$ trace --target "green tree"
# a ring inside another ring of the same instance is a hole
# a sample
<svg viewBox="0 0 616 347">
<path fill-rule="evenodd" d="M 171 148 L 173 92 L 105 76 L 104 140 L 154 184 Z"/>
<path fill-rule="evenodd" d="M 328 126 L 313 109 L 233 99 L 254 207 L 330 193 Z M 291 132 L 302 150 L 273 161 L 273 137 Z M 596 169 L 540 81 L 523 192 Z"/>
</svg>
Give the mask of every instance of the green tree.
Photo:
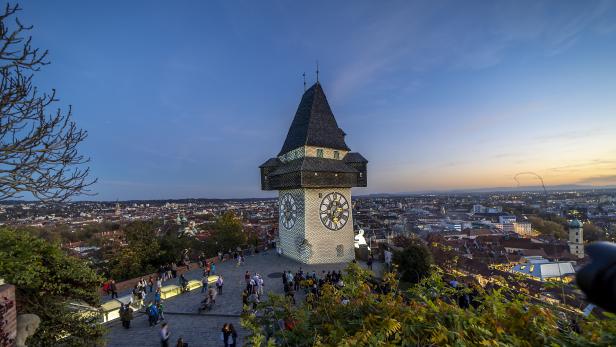
<svg viewBox="0 0 616 347">
<path fill-rule="evenodd" d="M 77 311 L 71 308 L 71 304 L 78 304 L 84 306 L 98 307 L 99 303 L 98 287 L 102 279 L 82 260 L 67 255 L 57 245 L 26 233 L 7 229 L 0 229 L 0 277 L 17 287 L 18 313 L 35 313 L 41 318 L 41 324 L 35 335 L 28 340 L 28 346 L 52 346 L 60 344 L 71 346 L 95 345 L 100 342 L 104 332 L 104 327 L 98 323 L 101 315 L 96 311 Z"/>
<path fill-rule="evenodd" d="M 159 223 L 148 221 L 137 221 L 128 224 L 124 228 L 124 234 L 127 245 L 118 250 L 110 253 L 109 266 L 108 270 L 111 277 L 117 280 L 122 280 L 141 276 L 147 273 L 154 272 L 159 264 L 160 249 L 160 245 L 157 233 Z"/>
<path fill-rule="evenodd" d="M 393 262 L 397 267 L 403 281 L 407 282 L 416 283 L 426 276 L 430 275 L 430 269 L 433 262 L 432 254 L 426 245 L 421 240 L 414 238 L 405 238 L 401 245 L 402 249 L 400 250 L 395 250 L 393 256 Z"/>
<path fill-rule="evenodd" d="M 607 232 L 603 230 L 599 227 L 591 223 L 585 223 L 583 226 L 583 236 L 584 240 L 590 242 L 607 240 Z"/>
<path fill-rule="evenodd" d="M 532 216 L 527 217 L 531 223 L 533 228 L 540 232 L 544 236 L 551 236 L 557 239 L 563 240 L 568 238 L 568 233 L 563 225 L 563 224 L 556 222 L 544 219 L 540 217 Z"/>
<path fill-rule="evenodd" d="M 212 226 L 212 236 L 205 242 L 204 249 L 208 256 L 213 256 L 220 250 L 236 249 L 236 247 L 245 245 L 247 241 L 247 237 L 243 230 L 243 227 L 241 222 L 232 211 L 227 211 L 218 218 Z"/>
</svg>

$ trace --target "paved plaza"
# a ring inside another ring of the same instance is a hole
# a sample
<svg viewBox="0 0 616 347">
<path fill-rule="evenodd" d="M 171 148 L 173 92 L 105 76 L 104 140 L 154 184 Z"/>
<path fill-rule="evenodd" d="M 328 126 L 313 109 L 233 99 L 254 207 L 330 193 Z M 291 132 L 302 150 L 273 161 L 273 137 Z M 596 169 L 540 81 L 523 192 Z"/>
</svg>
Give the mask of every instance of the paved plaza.
<svg viewBox="0 0 616 347">
<path fill-rule="evenodd" d="M 263 277 L 265 282 L 264 286 L 265 292 L 283 293 L 283 285 L 280 275 L 284 270 L 289 270 L 295 273 L 300 267 L 305 271 L 315 271 L 320 276 L 323 271 L 342 270 L 346 264 L 331 264 L 309 265 L 301 264 L 288 258 L 279 256 L 273 251 L 268 251 L 251 256 L 247 256 L 245 264 L 239 267 L 233 260 L 217 264 L 216 274 L 223 276 L 224 280 L 223 294 L 217 296 L 215 305 L 212 310 L 202 314 L 197 313 L 199 305 L 204 296 L 199 289 L 173 297 L 163 301 L 165 316 L 165 320 L 169 325 L 171 336 L 170 345 L 174 347 L 178 337 L 183 337 L 190 347 L 205 346 L 223 346 L 220 336 L 220 332 L 224 323 L 232 323 L 238 332 L 240 347 L 248 332 L 241 328 L 239 316 L 242 310 L 242 292 L 245 287 L 244 273 L 248 270 L 251 274 L 258 273 Z M 108 346 L 160 346 L 159 332 L 160 324 L 154 327 L 149 327 L 146 314 L 136 314 L 131 324 L 131 328 L 127 330 L 122 327 L 119 320 L 107 324 L 109 330 L 106 337 Z M 187 279 L 201 279 L 202 269 L 195 269 L 185 274 Z M 163 284 L 177 284 L 178 279 L 172 279 Z M 120 293 L 120 296 L 127 295 L 132 291 L 128 290 Z M 298 292 L 296 299 L 301 300 L 303 295 Z M 104 299 L 109 301 L 109 296 Z"/>
</svg>

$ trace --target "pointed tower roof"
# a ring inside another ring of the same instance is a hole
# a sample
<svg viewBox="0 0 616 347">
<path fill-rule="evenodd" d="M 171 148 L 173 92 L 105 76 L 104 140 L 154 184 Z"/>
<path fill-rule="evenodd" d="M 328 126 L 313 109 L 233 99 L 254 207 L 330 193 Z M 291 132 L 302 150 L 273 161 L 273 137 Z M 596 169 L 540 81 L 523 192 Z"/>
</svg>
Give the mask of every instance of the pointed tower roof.
<svg viewBox="0 0 616 347">
<path fill-rule="evenodd" d="M 350 150 L 346 144 L 344 138 L 346 134 L 339 128 L 327 100 L 324 92 L 319 82 L 317 82 L 304 93 L 289 130 L 279 156 L 299 147 L 310 146 L 330 148 L 344 150 Z"/>
</svg>

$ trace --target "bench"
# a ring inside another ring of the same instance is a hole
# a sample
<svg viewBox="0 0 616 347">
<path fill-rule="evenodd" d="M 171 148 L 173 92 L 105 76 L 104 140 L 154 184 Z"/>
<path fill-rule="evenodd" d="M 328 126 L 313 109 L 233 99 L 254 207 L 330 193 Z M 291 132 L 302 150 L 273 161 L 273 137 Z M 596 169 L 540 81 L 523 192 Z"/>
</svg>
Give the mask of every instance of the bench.
<svg viewBox="0 0 616 347">
<path fill-rule="evenodd" d="M 181 293 L 181 287 L 180 287 L 176 285 L 166 285 L 168 286 L 164 286 L 160 289 L 161 291 L 161 299 L 167 299 Z"/>
<path fill-rule="evenodd" d="M 187 287 L 188 291 L 189 291 L 203 287 L 201 281 L 197 280 L 190 280 L 189 282 L 188 280 Z"/>
<path fill-rule="evenodd" d="M 105 323 L 119 318 L 119 310 L 121 306 L 121 303 L 117 300 L 111 300 L 107 302 L 106 302 L 101 305 L 101 310 L 103 314 L 103 322 Z"/>
</svg>

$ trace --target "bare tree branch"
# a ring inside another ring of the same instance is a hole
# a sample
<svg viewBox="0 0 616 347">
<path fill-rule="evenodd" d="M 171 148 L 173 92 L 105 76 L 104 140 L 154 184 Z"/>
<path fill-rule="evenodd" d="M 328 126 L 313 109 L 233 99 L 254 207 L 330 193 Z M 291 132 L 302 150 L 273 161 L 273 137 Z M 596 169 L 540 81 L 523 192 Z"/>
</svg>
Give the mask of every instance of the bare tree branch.
<svg viewBox="0 0 616 347">
<path fill-rule="evenodd" d="M 0 16 L 0 200 L 22 197 L 22 193 L 27 192 L 39 200 L 51 202 L 62 201 L 79 194 L 90 194 L 88 187 L 97 181 L 89 178 L 90 170 L 86 165 L 90 159 L 80 154 L 77 147 L 87 136 L 87 132 L 79 128 L 72 119 L 72 110 L 70 106 L 67 113 L 58 108 L 54 111 L 49 110 L 57 100 L 55 89 L 48 93 L 40 93 L 33 83 L 33 73 L 49 63 L 46 59 L 48 52 L 31 47 L 32 38 L 25 35 L 33 26 L 24 26 L 16 17 L 13 24 L 11 20 L 21 8 L 17 5 L 7 4 Z"/>
</svg>

